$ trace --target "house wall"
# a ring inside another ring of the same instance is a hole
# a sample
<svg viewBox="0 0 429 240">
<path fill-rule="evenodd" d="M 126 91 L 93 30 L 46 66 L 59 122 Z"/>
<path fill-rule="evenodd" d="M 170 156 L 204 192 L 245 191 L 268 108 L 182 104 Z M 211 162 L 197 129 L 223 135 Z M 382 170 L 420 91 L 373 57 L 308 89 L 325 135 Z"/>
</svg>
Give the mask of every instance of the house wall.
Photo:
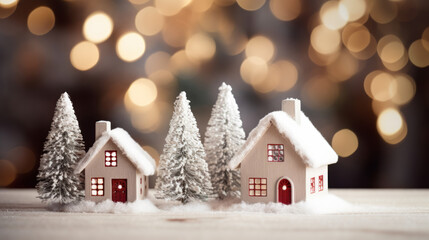
<svg viewBox="0 0 429 240">
<path fill-rule="evenodd" d="M 240 167 L 241 175 L 241 188 L 242 200 L 250 203 L 263 202 L 277 202 L 277 183 L 281 178 L 286 177 L 291 181 L 292 187 L 292 203 L 304 200 L 306 195 L 306 167 L 299 156 L 295 152 L 294 148 L 288 139 L 284 138 L 273 125 L 271 125 L 255 146 L 243 160 Z M 267 197 L 253 197 L 248 195 L 249 187 L 248 180 L 253 177 L 267 178 Z M 267 153 L 267 144 L 284 144 L 284 150 L 285 162 L 268 162 Z"/>
<path fill-rule="evenodd" d="M 85 169 L 85 199 L 90 201 L 99 202 L 108 199 L 112 199 L 112 179 L 127 179 L 127 201 L 131 202 L 136 200 L 138 196 L 137 194 L 139 190 L 137 192 L 139 178 L 136 177 L 138 173 L 135 167 L 115 144 L 110 139 L 101 149 L 94 158 L 88 165 Z M 104 196 L 91 196 L 91 178 L 95 177 L 104 177 Z M 105 167 L 105 154 L 104 156 L 106 150 L 117 150 L 117 167 Z"/>
<path fill-rule="evenodd" d="M 146 198 L 147 196 L 148 189 L 144 187 L 148 185 L 147 180 L 148 182 L 148 177 L 143 175 L 142 173 L 138 172 L 137 171 L 136 182 L 136 191 L 137 195 L 136 195 L 138 200 L 140 200 Z M 141 183 L 140 181 L 141 178 Z"/>
<path fill-rule="evenodd" d="M 328 170 L 328 166 L 327 165 L 317 168 L 307 168 L 306 171 L 306 197 L 307 199 L 311 199 L 316 198 L 325 194 L 327 194 L 328 190 L 328 176 L 327 172 Z M 319 191 L 319 184 L 318 177 L 322 175 L 323 177 L 323 190 Z M 313 194 L 311 191 L 311 178 L 315 177 L 315 191 Z"/>
</svg>

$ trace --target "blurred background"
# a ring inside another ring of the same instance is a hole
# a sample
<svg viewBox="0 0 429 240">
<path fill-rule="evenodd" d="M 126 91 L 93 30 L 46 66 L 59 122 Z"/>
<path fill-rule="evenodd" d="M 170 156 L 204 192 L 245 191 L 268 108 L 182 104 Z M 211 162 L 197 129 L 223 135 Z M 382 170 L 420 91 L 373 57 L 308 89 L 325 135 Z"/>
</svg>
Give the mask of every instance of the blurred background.
<svg viewBox="0 0 429 240">
<path fill-rule="evenodd" d="M 240 109 L 246 136 L 268 112 L 281 109 L 281 100 L 290 97 L 301 98 L 303 110 L 340 156 L 339 162 L 329 167 L 329 185 L 335 188 L 370 188 L 374 187 L 415 188 L 429 187 L 429 159 L 427 154 L 429 137 L 428 115 L 429 99 L 429 1 L 423 0 L 182 0 L 49 0 L 0 0 L 0 187 L 22 188 L 34 187 L 43 144 L 50 128 L 56 102 L 62 92 L 67 91 L 71 97 L 87 149 L 94 143 L 94 125 L 96 120 L 110 120 L 113 127 L 123 127 L 155 158 L 159 159 L 167 132 L 174 100 L 180 91 L 186 91 L 203 137 L 218 90 L 222 82 L 230 84 Z"/>
</svg>

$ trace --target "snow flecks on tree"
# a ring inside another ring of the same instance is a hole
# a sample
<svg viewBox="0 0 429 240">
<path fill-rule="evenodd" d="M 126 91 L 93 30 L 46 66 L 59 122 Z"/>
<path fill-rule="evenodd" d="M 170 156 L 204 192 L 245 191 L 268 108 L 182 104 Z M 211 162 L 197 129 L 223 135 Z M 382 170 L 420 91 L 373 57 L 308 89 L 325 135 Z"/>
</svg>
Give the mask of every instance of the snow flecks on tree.
<svg viewBox="0 0 429 240">
<path fill-rule="evenodd" d="M 85 155 L 85 149 L 83 139 L 71 101 L 67 93 L 63 93 L 57 103 L 53 119 L 51 124 L 51 128 L 44 144 L 44 149 L 41 157 L 39 171 L 37 178 L 38 182 L 36 186 L 39 196 L 42 201 L 50 203 L 65 204 L 80 200 L 84 197 L 82 176 L 74 174 L 74 169 L 77 163 Z"/>
<path fill-rule="evenodd" d="M 218 98 L 212 110 L 211 116 L 206 131 L 204 145 L 207 156 L 207 160 L 213 188 L 219 199 L 223 199 L 229 197 L 240 197 L 240 173 L 236 170 L 231 170 L 228 166 L 230 161 L 242 145 L 244 142 L 245 134 L 242 125 L 238 108 L 230 86 L 223 83 L 219 90 Z"/>
<path fill-rule="evenodd" d="M 212 196 L 212 187 L 208 170 L 208 166 L 205 160 L 206 155 L 201 141 L 198 127 L 194 116 L 191 111 L 189 103 L 186 97 L 186 93 L 182 92 L 177 98 L 174 104 L 174 110 L 162 155 L 160 157 L 160 163 L 155 188 L 157 191 L 156 197 L 161 199 L 181 201 L 182 203 L 186 203 L 192 200 L 205 200 Z"/>
</svg>

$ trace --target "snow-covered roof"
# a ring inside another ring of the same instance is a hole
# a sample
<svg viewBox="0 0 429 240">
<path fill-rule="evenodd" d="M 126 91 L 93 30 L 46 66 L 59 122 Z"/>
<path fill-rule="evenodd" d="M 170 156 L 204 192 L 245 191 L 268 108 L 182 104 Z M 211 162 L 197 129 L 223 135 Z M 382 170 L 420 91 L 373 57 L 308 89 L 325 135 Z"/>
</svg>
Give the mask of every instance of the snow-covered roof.
<svg viewBox="0 0 429 240">
<path fill-rule="evenodd" d="M 262 119 L 260 121 L 257 127 L 252 130 L 243 146 L 229 163 L 230 168 L 234 169 L 238 167 L 247 154 L 251 151 L 270 126 L 274 125 L 282 136 L 290 140 L 296 152 L 302 159 L 306 165 L 313 168 L 317 168 L 321 166 L 336 163 L 339 157 L 329 144 L 301 110 L 300 125 L 285 112 L 281 111 L 277 111 L 269 114 Z"/>
<path fill-rule="evenodd" d="M 147 176 L 155 174 L 155 161 L 138 143 L 134 141 L 128 133 L 124 130 L 120 128 L 116 128 L 112 130 L 104 132 L 95 142 L 94 144 L 88 151 L 84 157 L 78 164 L 75 169 L 75 173 L 79 173 L 86 168 L 88 164 L 92 161 L 97 154 L 111 138 L 113 142 L 119 149 L 131 162 L 140 172 Z"/>
</svg>

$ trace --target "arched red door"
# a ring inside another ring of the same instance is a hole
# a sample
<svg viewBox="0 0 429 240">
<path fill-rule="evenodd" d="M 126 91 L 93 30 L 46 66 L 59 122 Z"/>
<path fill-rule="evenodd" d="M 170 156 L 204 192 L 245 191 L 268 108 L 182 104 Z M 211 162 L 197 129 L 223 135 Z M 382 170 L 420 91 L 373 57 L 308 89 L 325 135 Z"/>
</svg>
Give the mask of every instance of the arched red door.
<svg viewBox="0 0 429 240">
<path fill-rule="evenodd" d="M 289 205 L 290 204 L 292 203 L 292 187 L 290 181 L 286 179 L 281 179 L 278 184 L 278 202 Z"/>
</svg>

